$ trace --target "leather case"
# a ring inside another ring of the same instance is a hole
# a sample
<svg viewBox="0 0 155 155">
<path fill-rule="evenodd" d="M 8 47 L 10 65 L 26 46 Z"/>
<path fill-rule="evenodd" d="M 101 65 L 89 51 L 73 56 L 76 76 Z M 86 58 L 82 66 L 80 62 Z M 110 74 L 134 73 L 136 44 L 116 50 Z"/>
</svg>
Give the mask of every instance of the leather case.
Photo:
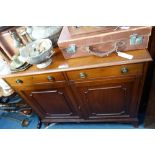
<svg viewBox="0 0 155 155">
<path fill-rule="evenodd" d="M 128 27 L 114 26 L 106 27 L 108 26 L 104 27 L 83 27 L 79 28 L 71 27 L 63 27 L 63 28 L 58 41 L 58 45 L 61 50 L 63 54 L 65 59 L 80 57 L 93 55 L 101 57 L 107 56 L 112 53 L 116 51 L 125 51 L 132 50 L 143 49 L 147 48 L 149 39 L 151 32 L 152 27 L 150 26 L 132 26 Z"/>
</svg>

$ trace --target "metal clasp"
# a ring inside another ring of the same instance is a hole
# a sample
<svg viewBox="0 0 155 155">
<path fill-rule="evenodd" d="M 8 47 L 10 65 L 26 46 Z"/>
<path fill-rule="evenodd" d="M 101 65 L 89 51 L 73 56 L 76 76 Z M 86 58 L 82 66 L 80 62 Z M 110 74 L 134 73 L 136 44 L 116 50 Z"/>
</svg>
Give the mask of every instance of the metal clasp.
<svg viewBox="0 0 155 155">
<path fill-rule="evenodd" d="M 130 35 L 130 45 L 139 45 L 143 43 L 143 36 L 141 36 L 137 34 L 134 34 Z"/>
<path fill-rule="evenodd" d="M 66 48 L 66 52 L 69 53 L 75 53 L 77 48 L 78 47 L 74 44 L 70 44 L 68 48 Z"/>
</svg>

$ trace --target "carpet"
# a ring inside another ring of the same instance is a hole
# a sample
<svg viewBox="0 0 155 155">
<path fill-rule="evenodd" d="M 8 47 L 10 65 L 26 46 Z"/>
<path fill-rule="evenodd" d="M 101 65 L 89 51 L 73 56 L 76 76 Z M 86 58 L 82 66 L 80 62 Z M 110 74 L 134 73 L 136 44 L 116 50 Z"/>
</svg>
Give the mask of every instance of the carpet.
<svg viewBox="0 0 155 155">
<path fill-rule="evenodd" d="M 52 123 L 48 126 L 45 126 L 42 122 L 41 129 L 143 129 L 144 127 L 143 121 L 144 119 L 144 114 L 142 114 L 139 116 L 140 124 L 138 128 L 134 128 L 132 124 L 114 123 Z M 0 129 L 37 129 L 37 127 L 39 120 L 38 116 L 37 116 L 34 112 L 30 118 L 29 119 L 30 124 L 26 127 L 24 127 L 22 126 L 20 121 L 16 121 L 12 119 L 4 118 L 5 117 L 0 117 Z M 12 114 L 12 117 L 15 117 L 21 120 L 27 117 L 23 116 L 19 116 L 16 114 Z M 1 116 L 1 113 L 0 115 Z"/>
</svg>

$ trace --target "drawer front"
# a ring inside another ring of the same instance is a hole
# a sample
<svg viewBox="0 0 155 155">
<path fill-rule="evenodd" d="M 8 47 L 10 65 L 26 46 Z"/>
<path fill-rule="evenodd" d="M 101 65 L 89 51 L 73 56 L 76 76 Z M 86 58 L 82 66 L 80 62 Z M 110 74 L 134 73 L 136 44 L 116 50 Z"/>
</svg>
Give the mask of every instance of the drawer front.
<svg viewBox="0 0 155 155">
<path fill-rule="evenodd" d="M 22 77 L 13 77 L 5 78 L 5 81 L 12 86 L 26 85 L 30 85 L 33 84 L 33 77 L 31 76 L 26 76 Z"/>
<path fill-rule="evenodd" d="M 33 75 L 33 79 L 34 83 L 39 83 L 50 82 L 65 81 L 65 80 L 62 73 L 48 73 L 50 74 L 45 74 L 34 76 Z"/>
<path fill-rule="evenodd" d="M 28 85 L 43 83 L 49 82 L 53 82 L 64 81 L 64 77 L 63 77 L 62 73 L 48 73 L 50 74 L 36 75 L 32 76 L 16 77 L 10 77 L 5 79 L 5 81 L 11 85 L 12 86 Z"/>
<path fill-rule="evenodd" d="M 141 64 L 132 64 L 116 66 L 100 68 L 92 69 L 87 69 L 75 71 L 71 71 L 67 72 L 67 77 L 68 75 L 69 80 L 79 80 L 101 78 L 115 76 L 121 76 L 135 74 L 133 75 L 140 74 L 143 72 L 143 64 L 139 63 Z"/>
</svg>

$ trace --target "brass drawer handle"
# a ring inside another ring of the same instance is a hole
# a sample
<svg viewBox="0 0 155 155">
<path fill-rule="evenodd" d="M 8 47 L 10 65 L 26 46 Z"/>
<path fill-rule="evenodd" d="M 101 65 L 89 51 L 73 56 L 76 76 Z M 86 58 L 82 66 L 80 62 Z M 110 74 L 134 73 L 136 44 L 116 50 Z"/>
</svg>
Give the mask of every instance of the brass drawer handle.
<svg viewBox="0 0 155 155">
<path fill-rule="evenodd" d="M 18 79 L 16 81 L 17 84 L 22 84 L 24 82 L 22 80 Z"/>
<path fill-rule="evenodd" d="M 83 72 L 80 73 L 80 78 L 82 78 L 83 79 L 87 77 L 87 74 Z"/>
<path fill-rule="evenodd" d="M 121 67 L 121 73 L 124 74 L 128 73 L 129 69 L 127 67 L 123 67 L 122 69 Z"/>
<path fill-rule="evenodd" d="M 48 81 L 54 81 L 56 79 L 54 77 L 50 76 L 47 77 Z"/>
</svg>

